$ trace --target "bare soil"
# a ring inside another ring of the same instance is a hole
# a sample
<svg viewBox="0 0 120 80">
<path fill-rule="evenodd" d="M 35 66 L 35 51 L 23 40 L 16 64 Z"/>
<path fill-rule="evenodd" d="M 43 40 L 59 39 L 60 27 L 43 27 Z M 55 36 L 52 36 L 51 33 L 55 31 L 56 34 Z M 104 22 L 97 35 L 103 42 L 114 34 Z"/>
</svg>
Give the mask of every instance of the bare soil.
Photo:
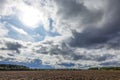
<svg viewBox="0 0 120 80">
<path fill-rule="evenodd" d="M 101 70 L 102 71 L 92 70 L 84 70 L 80 71 L 79 69 L 79 71 L 65 70 L 52 70 L 48 71 L 47 70 L 43 71 L 0 71 L 0 80 L 120 80 L 120 71 L 103 71 Z"/>
</svg>

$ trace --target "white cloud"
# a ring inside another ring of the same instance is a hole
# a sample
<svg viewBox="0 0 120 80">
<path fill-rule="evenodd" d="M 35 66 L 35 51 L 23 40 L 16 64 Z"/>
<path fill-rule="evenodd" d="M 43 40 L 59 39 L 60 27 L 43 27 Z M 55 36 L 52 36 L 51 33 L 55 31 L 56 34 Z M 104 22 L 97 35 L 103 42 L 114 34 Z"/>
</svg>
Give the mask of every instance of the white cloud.
<svg viewBox="0 0 120 80">
<path fill-rule="evenodd" d="M 1 5 L 0 8 L 0 16 L 12 16 L 10 15 L 14 16 L 18 17 L 18 18 L 26 27 L 31 28 L 35 28 L 40 26 L 38 25 L 43 25 L 43 26 L 48 32 L 49 28 L 49 22 L 48 18 L 50 18 L 50 14 L 51 14 L 48 7 L 43 6 L 43 1 L 41 0 L 30 1 L 20 0 L 15 1 L 17 0 L 10 0 L 12 1 L 6 0 L 2 0 L 0 4 Z"/>
<path fill-rule="evenodd" d="M 13 29 L 17 32 L 24 35 L 28 35 L 29 34 L 22 29 L 18 28 L 14 26 L 11 26 L 12 28 Z"/>
<path fill-rule="evenodd" d="M 19 12 L 17 16 L 18 16 L 18 17 L 24 25 L 30 28 L 35 28 L 40 26 L 38 25 L 43 25 L 43 26 L 48 32 L 49 28 L 49 22 L 48 18 L 50 18 L 50 16 L 48 16 L 52 13 L 48 13 L 50 12 L 45 8 L 47 7 L 43 6 L 42 2 L 44 1 L 37 0 L 36 1 L 32 2 L 34 1 L 25 1 L 28 3 L 27 5 L 26 3 L 24 2 L 22 2 L 15 6 L 16 8 Z M 17 4 L 16 2 L 15 4 Z M 29 4 L 31 4 L 29 5 L 28 5 Z"/>
<path fill-rule="evenodd" d="M 43 65 L 48 65 L 52 66 L 56 68 L 66 68 L 66 66 L 59 64 L 66 63 L 72 63 L 75 65 L 70 68 L 87 68 L 93 66 L 91 67 L 98 66 L 103 66 L 108 63 L 111 62 L 115 62 L 113 61 L 119 62 L 120 58 L 120 53 L 119 55 L 120 50 L 111 49 L 107 47 L 105 47 L 98 49 L 88 49 L 90 50 L 83 48 L 73 48 L 58 41 L 59 42 L 54 42 L 54 39 L 52 39 L 48 41 L 34 43 L 30 42 L 26 42 L 17 40 L 9 39 L 8 38 L 4 39 L 0 39 L 0 43 L 4 46 L 0 46 L 0 56 L 3 57 L 2 60 L 12 61 L 19 62 L 31 62 L 36 59 L 37 59 L 41 60 Z M 16 48 L 10 48 L 10 44 L 11 45 L 14 45 L 12 46 L 11 47 L 16 46 Z M 10 43 L 9 45 L 7 44 L 6 46 L 6 43 Z M 12 56 L 8 54 L 13 54 Z M 19 53 L 17 53 L 18 51 L 19 49 Z M 21 47 L 19 46 L 20 44 L 21 46 Z"/>
<path fill-rule="evenodd" d="M 10 0 L 0 0 L 0 15 L 2 16 L 6 16 L 13 15 L 15 13 L 13 8 L 13 4 L 12 4 L 14 0 L 8 1 Z"/>
</svg>

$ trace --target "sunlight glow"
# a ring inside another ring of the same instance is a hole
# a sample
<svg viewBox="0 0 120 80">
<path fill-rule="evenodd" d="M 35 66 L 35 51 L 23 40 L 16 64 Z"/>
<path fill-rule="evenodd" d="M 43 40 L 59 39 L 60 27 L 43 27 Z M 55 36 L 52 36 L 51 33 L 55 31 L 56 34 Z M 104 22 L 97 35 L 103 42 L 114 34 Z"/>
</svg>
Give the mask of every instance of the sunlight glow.
<svg viewBox="0 0 120 80">
<path fill-rule="evenodd" d="M 39 26 L 38 25 L 42 22 L 40 21 L 44 21 L 42 20 L 43 18 L 42 12 L 41 14 L 40 11 L 37 9 L 33 7 L 29 6 L 25 6 L 22 10 L 21 8 L 21 11 L 18 17 L 19 17 L 20 21 L 26 26 L 31 28 L 35 28 Z"/>
</svg>

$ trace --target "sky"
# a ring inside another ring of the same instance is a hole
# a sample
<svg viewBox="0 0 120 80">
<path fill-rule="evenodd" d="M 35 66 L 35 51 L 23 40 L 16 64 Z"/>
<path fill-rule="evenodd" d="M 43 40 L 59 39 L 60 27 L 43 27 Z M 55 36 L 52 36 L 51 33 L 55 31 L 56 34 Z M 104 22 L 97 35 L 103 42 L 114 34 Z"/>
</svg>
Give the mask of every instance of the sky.
<svg viewBox="0 0 120 80">
<path fill-rule="evenodd" d="M 91 67 L 99 67 L 120 66 L 120 7 L 120 0 L 0 0 L 0 63 L 3 64 L 20 64 L 28 66 L 34 68 L 55 69 L 62 68 L 66 68 L 85 69 Z"/>
</svg>

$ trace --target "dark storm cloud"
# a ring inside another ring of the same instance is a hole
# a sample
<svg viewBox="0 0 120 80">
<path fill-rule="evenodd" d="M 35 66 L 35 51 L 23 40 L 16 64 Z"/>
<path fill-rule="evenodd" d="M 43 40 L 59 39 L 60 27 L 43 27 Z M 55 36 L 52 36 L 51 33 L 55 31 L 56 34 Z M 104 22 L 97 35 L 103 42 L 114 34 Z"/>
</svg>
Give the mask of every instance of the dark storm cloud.
<svg viewBox="0 0 120 80">
<path fill-rule="evenodd" d="M 86 13 L 87 11 L 86 7 L 81 3 L 78 3 L 74 0 L 56 0 L 57 5 L 59 8 L 57 13 L 61 15 L 63 19 L 64 18 L 69 19 L 70 18 L 74 18 L 74 17 L 79 15 L 82 14 Z"/>
<path fill-rule="evenodd" d="M 12 39 L 13 40 L 9 39 L 0 39 L 0 51 L 5 51 L 9 51 L 7 54 L 12 56 L 12 52 L 10 51 L 15 51 L 16 53 L 20 53 L 20 50 L 18 50 L 24 48 L 23 44 L 21 43 L 23 42 L 18 42 Z M 2 53 L 3 53 L 4 52 L 2 52 Z"/>
<path fill-rule="evenodd" d="M 88 7 L 84 6 L 84 3 L 79 1 L 80 0 L 58 0 L 54 1 L 56 2 L 58 9 L 58 10 L 57 14 L 63 19 L 68 20 L 72 20 L 70 21 L 74 20 L 76 20 L 72 22 L 79 21 L 83 22 L 81 23 L 87 24 L 97 22 L 100 18 L 101 20 L 101 18 L 103 14 L 101 10 L 97 11 L 93 11 L 93 12 L 86 8 Z M 71 27 L 76 27 L 74 26 L 73 26 Z"/>
<path fill-rule="evenodd" d="M 114 38 L 119 37 L 119 34 L 118 34 L 120 31 L 120 8 L 119 10 L 120 5 L 119 7 L 120 1 L 118 0 L 110 0 L 108 5 L 108 9 L 107 7 L 105 14 L 106 19 L 105 23 L 100 27 L 102 28 L 99 28 L 95 27 L 100 25 L 94 25 L 91 27 L 90 25 L 90 28 L 85 28 L 82 33 L 77 32 L 75 31 L 73 32 L 74 38 L 71 39 L 70 45 L 76 47 L 88 47 L 92 45 L 97 44 L 105 43 L 110 40 Z"/>
<path fill-rule="evenodd" d="M 0 59 L 4 59 L 4 57 L 2 56 L 0 56 Z"/>
<path fill-rule="evenodd" d="M 102 32 L 96 29 L 92 28 L 91 29 L 91 30 L 86 31 L 85 29 L 85 31 L 81 33 L 74 31 L 73 34 L 74 38 L 71 38 L 70 45 L 74 47 L 86 47 L 93 46 L 93 45 L 107 42 L 111 36 L 105 35 L 102 33 L 100 33 Z M 95 31 L 94 32 L 94 30 L 95 30 Z"/>
<path fill-rule="evenodd" d="M 96 61 L 101 62 L 102 61 L 109 60 L 115 57 L 115 55 L 109 54 L 105 54 L 101 56 L 99 55 L 90 55 L 92 54 L 87 55 L 83 54 L 79 54 L 79 55 L 74 54 L 70 57 L 74 58 L 72 59 L 76 61 L 79 60 L 90 60 L 88 61 L 92 60 L 90 61 Z"/>
<path fill-rule="evenodd" d="M 85 25 L 83 30 L 82 32 L 75 31 L 81 29 L 81 25 L 78 25 L 77 29 L 76 27 L 76 30 L 71 30 L 73 34 L 73 38 L 72 36 L 70 43 L 69 44 L 73 47 L 90 47 L 95 45 L 104 44 L 108 42 L 108 41 L 117 37 L 119 37 L 120 27 L 120 7 L 119 9 L 120 5 L 119 6 L 120 2 L 119 0 L 107 0 L 107 2 L 105 8 L 106 9 L 102 9 L 94 11 L 94 10 L 92 11 L 87 8 L 84 4 L 84 3 L 85 2 L 81 3 L 76 0 L 58 0 L 60 1 L 56 1 L 56 2 L 58 6 L 58 14 L 60 14 L 61 18 L 66 20 L 72 20 L 73 23 L 77 21 L 78 21 L 78 24 L 80 21 Z M 104 18 L 104 22 L 101 23 L 103 24 L 97 24 L 97 22 L 101 22 Z M 75 27 L 77 26 L 73 26 L 71 27 Z M 86 24 L 87 24 L 89 25 L 86 26 Z M 82 20 L 81 18 L 82 16 Z M 75 21 L 74 19 L 75 17 Z"/>
<path fill-rule="evenodd" d="M 72 49 L 68 46 L 67 45 L 67 44 L 63 42 L 64 43 L 60 43 L 60 45 L 51 45 L 50 51 L 49 51 L 51 55 L 57 55 L 70 56 L 71 53 L 72 55 L 74 50 Z"/>
<path fill-rule="evenodd" d="M 73 57 L 73 60 L 77 61 L 78 60 L 92 60 L 91 57 L 92 56 L 84 55 L 74 55 L 70 57 Z"/>
<path fill-rule="evenodd" d="M 54 42 L 48 42 L 44 43 L 41 45 L 35 47 L 39 49 L 35 50 L 36 53 L 45 54 L 50 54 L 51 56 L 54 55 L 63 55 L 63 56 L 67 55 L 68 56 L 73 53 L 74 50 L 73 50 L 68 46 L 67 45 L 65 42 L 62 42 L 58 44 L 54 44 Z"/>
<path fill-rule="evenodd" d="M 22 46 L 22 45 L 16 42 L 15 43 L 7 42 L 6 45 L 7 46 L 6 50 L 14 50 L 18 53 L 20 53 L 19 48 L 23 47 Z"/>
</svg>

